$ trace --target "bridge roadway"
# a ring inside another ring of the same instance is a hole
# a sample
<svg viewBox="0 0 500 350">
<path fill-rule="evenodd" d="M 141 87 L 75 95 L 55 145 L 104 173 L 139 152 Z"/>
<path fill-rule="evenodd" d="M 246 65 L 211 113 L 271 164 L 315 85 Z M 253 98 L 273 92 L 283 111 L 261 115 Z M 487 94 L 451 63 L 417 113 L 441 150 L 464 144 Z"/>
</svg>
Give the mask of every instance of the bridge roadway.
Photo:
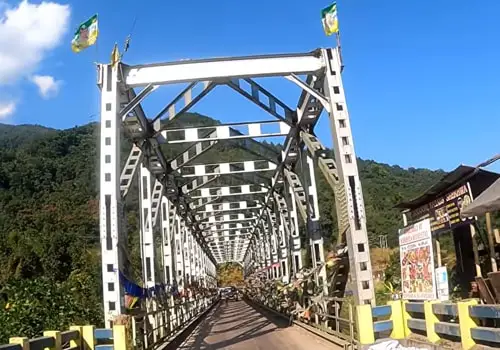
<svg viewBox="0 0 500 350">
<path fill-rule="evenodd" d="M 230 301 L 227 305 L 221 302 L 208 314 L 178 348 L 182 350 L 270 350 L 275 349 L 300 350 L 304 349 L 325 350 L 341 349 L 329 342 L 297 326 L 289 326 L 287 321 L 260 309 L 256 309 L 244 301 Z"/>
</svg>

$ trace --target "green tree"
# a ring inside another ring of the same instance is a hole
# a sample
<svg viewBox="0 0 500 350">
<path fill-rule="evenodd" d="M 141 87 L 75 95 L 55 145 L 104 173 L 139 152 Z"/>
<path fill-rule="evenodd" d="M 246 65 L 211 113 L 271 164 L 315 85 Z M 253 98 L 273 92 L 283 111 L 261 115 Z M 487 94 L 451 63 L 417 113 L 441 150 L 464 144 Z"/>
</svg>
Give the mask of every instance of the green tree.
<svg viewBox="0 0 500 350">
<path fill-rule="evenodd" d="M 102 295 L 98 214 L 98 157 L 99 131 L 97 123 L 65 130 L 57 130 L 36 126 L 10 126 L 0 124 L 0 288 L 4 297 L 4 307 L 0 311 L 0 331 L 0 341 L 5 342 L 8 336 L 17 335 L 36 336 L 44 329 L 53 328 L 62 329 L 70 323 L 99 324 L 102 320 Z M 367 160 L 357 159 L 363 188 L 370 241 L 376 244 L 378 235 L 388 235 L 390 247 L 397 246 L 397 231 L 402 225 L 400 214 L 393 206 L 402 199 L 414 197 L 437 181 L 443 172 L 424 169 L 404 169 Z M 235 160 L 276 159 L 282 147 L 269 143 L 259 143 L 240 140 L 220 142 L 193 162 L 193 164 L 226 162 Z M 124 203 L 132 277 L 139 283 L 141 276 L 139 233 L 138 188 L 135 180 Z M 317 182 L 320 207 L 320 225 L 326 242 L 334 242 L 337 235 L 335 201 L 331 189 L 317 169 Z M 220 122 L 199 114 L 187 113 L 172 121 L 172 126 L 209 126 Z M 233 266 L 221 269 L 222 281 L 228 285 L 242 280 L 241 266 Z M 263 177 L 255 175 L 227 180 L 217 179 L 211 186 L 254 182 L 261 183 Z M 161 145 L 167 159 L 175 159 L 189 145 Z M 130 149 L 130 142 L 123 140 L 122 150 L 125 155 Z M 309 252 L 305 231 L 301 229 L 305 252 Z"/>
</svg>

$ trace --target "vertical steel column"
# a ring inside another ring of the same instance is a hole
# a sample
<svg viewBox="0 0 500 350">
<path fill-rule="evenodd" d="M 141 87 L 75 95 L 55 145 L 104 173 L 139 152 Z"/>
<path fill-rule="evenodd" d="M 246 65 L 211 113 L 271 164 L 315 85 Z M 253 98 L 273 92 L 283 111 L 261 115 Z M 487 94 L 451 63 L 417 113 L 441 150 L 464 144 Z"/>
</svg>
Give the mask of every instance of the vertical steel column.
<svg viewBox="0 0 500 350">
<path fill-rule="evenodd" d="M 201 262 L 200 260 L 201 266 L 200 265 L 201 275 L 201 285 L 206 288 L 207 287 L 206 280 L 207 273 L 206 266 L 206 255 L 204 250 L 202 248 L 201 251 Z"/>
<path fill-rule="evenodd" d="M 184 266 L 184 278 L 185 284 L 184 282 L 185 287 L 188 287 L 190 283 L 191 279 L 191 275 L 190 252 L 189 248 L 190 234 L 188 229 L 185 225 L 183 231 L 183 244 Z"/>
<path fill-rule="evenodd" d="M 271 236 L 268 222 L 264 222 L 263 225 L 263 240 L 265 252 L 266 262 L 266 267 L 268 270 L 268 275 L 269 279 L 272 279 L 272 247 Z"/>
<path fill-rule="evenodd" d="M 176 224 L 175 226 L 176 230 L 175 234 L 176 264 L 176 278 L 179 291 L 183 290 L 184 286 L 184 256 L 183 249 L 184 245 L 183 242 L 183 238 L 181 220 L 179 216 L 176 216 Z"/>
<path fill-rule="evenodd" d="M 213 287 L 213 282 L 211 277 L 212 275 L 212 261 L 207 257 L 206 261 L 207 263 L 206 268 L 207 266 L 207 284 L 209 287 L 209 288 Z"/>
<path fill-rule="evenodd" d="M 193 250 L 193 269 L 192 267 L 193 273 L 193 282 L 196 283 L 198 282 L 198 247 L 197 243 L 195 239 L 192 240 Z"/>
<path fill-rule="evenodd" d="M 303 266 L 302 258 L 301 245 L 300 234 L 298 222 L 297 205 L 295 200 L 293 196 L 293 190 L 290 184 L 286 180 L 285 190 L 286 196 L 285 194 L 291 226 L 290 229 L 291 233 L 290 242 L 292 254 L 292 261 L 293 273 L 294 277 L 301 270 Z"/>
<path fill-rule="evenodd" d="M 266 256 L 265 243 L 263 237 L 259 235 L 260 236 L 258 241 L 256 241 L 259 251 L 259 269 L 265 268 L 266 266 Z"/>
<path fill-rule="evenodd" d="M 120 283 L 119 272 L 122 268 L 123 258 L 121 247 L 125 247 L 122 236 L 123 225 L 122 216 L 122 205 L 120 189 L 120 179 L 121 121 L 118 117 L 120 106 L 120 96 L 118 84 L 118 68 L 110 65 L 99 65 L 100 78 L 102 83 L 101 90 L 101 104 L 100 113 L 101 117 L 100 134 L 100 233 L 102 268 L 104 312 L 106 327 L 110 327 L 113 317 L 123 313 L 124 307 L 124 300 L 123 289 Z"/>
<path fill-rule="evenodd" d="M 280 271 L 282 280 L 284 277 L 287 282 L 291 279 L 290 278 L 288 264 L 288 242 L 287 235 L 285 231 L 285 227 L 286 223 L 284 217 L 284 208 L 281 208 L 281 199 L 280 202 L 276 201 L 277 206 L 276 209 L 276 214 L 278 221 L 278 231 L 279 255 Z"/>
<path fill-rule="evenodd" d="M 323 236 L 319 222 L 320 215 L 319 210 L 314 163 L 313 159 L 308 153 L 306 159 L 307 163 L 309 184 L 308 182 L 308 192 L 310 205 L 309 208 L 313 209 L 309 211 L 309 224 L 311 250 L 311 254 L 313 261 L 313 266 L 315 267 L 321 264 L 323 265 L 318 274 L 318 282 L 323 288 L 324 295 L 328 294 L 328 288 L 325 261 Z"/>
<path fill-rule="evenodd" d="M 250 270 L 250 263 L 252 255 L 252 252 L 253 246 L 251 242 L 245 254 L 245 255 L 243 259 L 243 276 L 245 279 L 248 275 Z"/>
<path fill-rule="evenodd" d="M 206 266 L 205 264 L 206 282 L 207 287 L 211 287 L 211 277 L 210 279 L 211 273 L 211 263 L 210 258 L 209 260 L 207 255 L 205 258 Z"/>
<path fill-rule="evenodd" d="M 240 239 L 240 231 L 236 231 L 235 234 L 236 236 L 233 241 L 234 245 L 233 252 L 233 260 L 238 261 L 238 256 L 239 258 L 241 248 L 240 247 L 241 242 Z"/>
<path fill-rule="evenodd" d="M 166 196 L 162 196 L 161 205 L 161 225 L 162 235 L 163 255 L 162 260 L 163 264 L 164 280 L 165 284 L 168 285 L 172 284 L 172 277 L 175 277 L 175 272 L 173 268 L 172 240 L 172 235 L 170 223 L 170 203 Z"/>
<path fill-rule="evenodd" d="M 142 248 L 141 248 L 143 272 L 143 280 L 144 278 L 146 288 L 154 287 L 156 283 L 155 262 L 155 244 L 152 224 L 151 195 L 152 191 L 151 184 L 151 175 L 149 169 L 143 164 L 141 164 L 139 180 L 140 199 L 141 213 L 140 211 L 141 224 L 141 228 L 140 232 L 141 236 L 141 242 Z"/>
<path fill-rule="evenodd" d="M 169 228 L 171 251 L 171 283 L 178 287 L 177 266 L 178 266 L 177 255 L 177 251 L 178 247 L 176 239 L 177 238 L 178 226 L 177 222 L 179 218 L 176 214 L 176 209 L 169 200 L 168 204 L 170 205 L 166 208 L 170 211 L 168 212 L 169 220 Z"/>
<path fill-rule="evenodd" d="M 307 220 L 306 225 L 307 236 L 309 240 L 312 268 L 316 268 L 321 262 L 321 250 L 323 249 L 322 242 L 322 237 L 319 224 L 319 215 L 317 201 L 317 195 L 315 183 L 315 178 L 314 167 L 311 168 L 310 158 L 305 150 L 300 149 L 299 152 L 299 157 L 301 168 L 302 185 L 304 189 L 306 205 L 305 207 Z M 314 276 L 316 284 L 319 285 L 326 280 L 321 278 L 320 273 L 315 273 Z"/>
<path fill-rule="evenodd" d="M 202 263 L 203 251 L 200 245 L 196 242 L 197 250 L 197 273 L 198 283 L 202 284 L 201 283 L 203 277 L 202 270 Z"/>
<path fill-rule="evenodd" d="M 341 63 L 338 49 L 323 49 L 322 53 L 327 65 L 325 73 L 325 81 L 324 92 L 329 101 L 329 116 L 334 148 L 336 164 L 338 168 L 339 180 L 343 183 L 347 199 L 349 215 L 349 230 L 345 233 L 349 251 L 350 269 L 356 304 L 375 303 L 367 230 L 364 203 L 357 165 L 357 159 L 355 154 L 352 134 L 347 106 L 341 76 Z"/>
<path fill-rule="evenodd" d="M 260 261 L 259 259 L 260 269 L 267 267 L 267 255 L 265 237 L 263 234 L 262 230 L 258 227 L 257 229 L 258 235 L 259 240 L 257 242 L 259 249 Z"/>
<path fill-rule="evenodd" d="M 195 262 L 194 243 L 193 245 L 194 238 L 191 230 L 189 230 L 188 233 L 188 250 L 190 266 L 190 284 L 193 283 L 195 275 Z"/>
<path fill-rule="evenodd" d="M 215 288 L 216 285 L 216 281 L 215 279 L 216 273 L 216 268 L 215 264 L 210 261 L 211 267 L 211 274 L 212 284 Z"/>
<path fill-rule="evenodd" d="M 271 260 L 273 275 L 273 279 L 279 278 L 279 267 L 274 266 L 277 262 L 279 266 L 278 250 L 278 246 L 276 230 L 276 218 L 274 213 L 269 209 L 266 210 L 268 217 L 268 224 L 270 229 L 269 231 L 270 235 L 271 249 Z"/>
<path fill-rule="evenodd" d="M 197 242 L 194 236 L 192 241 L 193 243 L 193 251 L 194 255 L 193 260 L 194 272 L 193 270 L 194 282 L 196 282 L 196 284 L 199 280 L 199 264 L 198 259 L 199 247 Z"/>
<path fill-rule="evenodd" d="M 256 243 L 255 245 L 255 241 L 253 241 L 252 252 L 251 257 L 250 255 L 249 262 L 251 267 L 250 269 L 250 273 L 253 273 L 259 266 L 260 257 L 259 256 L 257 250 L 258 249 Z"/>
</svg>

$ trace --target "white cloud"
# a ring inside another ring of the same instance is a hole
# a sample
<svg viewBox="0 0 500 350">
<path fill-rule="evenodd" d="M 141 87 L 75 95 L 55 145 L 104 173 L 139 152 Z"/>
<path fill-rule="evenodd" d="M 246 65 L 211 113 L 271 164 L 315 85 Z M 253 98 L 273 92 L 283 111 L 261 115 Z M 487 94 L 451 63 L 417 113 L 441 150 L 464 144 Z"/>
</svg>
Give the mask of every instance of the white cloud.
<svg viewBox="0 0 500 350">
<path fill-rule="evenodd" d="M 34 75 L 30 80 L 38 87 L 40 95 L 44 98 L 48 98 L 53 97 L 57 94 L 62 83 L 62 81 L 54 79 L 54 77 L 47 75 Z"/>
<path fill-rule="evenodd" d="M 12 102 L 0 102 L 0 120 L 4 120 L 5 119 L 14 113 L 15 111 L 16 106 L 14 102 L 10 101 Z"/>
<path fill-rule="evenodd" d="M 59 45 L 68 28 L 70 13 L 70 6 L 44 1 L 38 4 L 33 4 L 24 0 L 16 7 L 0 8 L 0 54 L 0 86 L 13 84 L 21 78 L 29 77 L 49 52 Z"/>
</svg>

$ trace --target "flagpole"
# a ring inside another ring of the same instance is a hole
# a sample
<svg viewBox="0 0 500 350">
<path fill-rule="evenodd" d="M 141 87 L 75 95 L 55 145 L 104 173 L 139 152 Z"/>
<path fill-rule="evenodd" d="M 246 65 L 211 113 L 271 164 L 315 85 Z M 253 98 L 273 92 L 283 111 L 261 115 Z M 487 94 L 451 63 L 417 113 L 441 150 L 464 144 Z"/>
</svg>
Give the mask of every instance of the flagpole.
<svg viewBox="0 0 500 350">
<path fill-rule="evenodd" d="M 340 30 L 338 30 L 336 36 L 337 47 L 340 61 L 341 71 L 342 71 L 344 66 L 343 63 L 342 54 L 341 45 Z"/>
<path fill-rule="evenodd" d="M 344 66 L 343 65 L 342 53 L 341 46 L 341 41 L 340 26 L 337 24 L 336 42 L 337 44 L 338 53 L 340 62 L 341 72 L 342 72 Z M 337 15 L 337 22 L 338 24 L 338 13 Z"/>
<path fill-rule="evenodd" d="M 99 60 L 99 53 L 98 49 L 99 39 L 99 27 L 98 20 L 99 16 L 97 12 L 96 14 L 97 22 L 97 30 L 96 47 L 96 62 L 100 61 Z"/>
</svg>

